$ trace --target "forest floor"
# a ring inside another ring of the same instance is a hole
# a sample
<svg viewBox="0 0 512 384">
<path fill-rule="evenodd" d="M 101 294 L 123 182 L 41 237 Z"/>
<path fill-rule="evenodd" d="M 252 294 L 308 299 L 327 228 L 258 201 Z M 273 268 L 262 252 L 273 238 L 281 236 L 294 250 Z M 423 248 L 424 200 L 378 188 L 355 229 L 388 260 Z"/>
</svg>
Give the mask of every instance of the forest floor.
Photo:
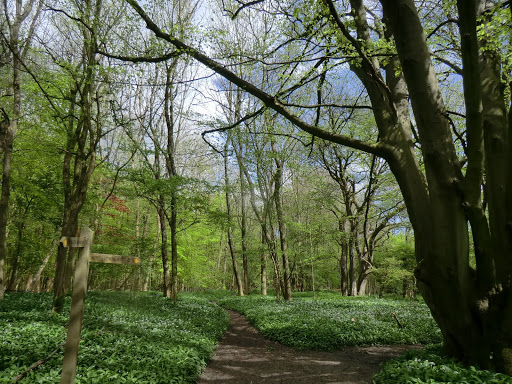
<svg viewBox="0 0 512 384">
<path fill-rule="evenodd" d="M 212 359 L 201 375 L 198 384 L 205 384 L 221 383 L 230 384 L 264 384 L 268 383 L 297 384 L 336 383 L 355 384 L 368 383 L 373 375 L 379 371 L 382 363 L 412 348 L 420 348 L 421 346 L 402 345 L 361 347 L 347 347 L 333 352 L 311 351 L 299 351 L 264 338 L 249 322 L 246 317 L 236 312 L 228 311 L 231 319 L 230 327 L 226 333 L 215 351 Z"/>
</svg>

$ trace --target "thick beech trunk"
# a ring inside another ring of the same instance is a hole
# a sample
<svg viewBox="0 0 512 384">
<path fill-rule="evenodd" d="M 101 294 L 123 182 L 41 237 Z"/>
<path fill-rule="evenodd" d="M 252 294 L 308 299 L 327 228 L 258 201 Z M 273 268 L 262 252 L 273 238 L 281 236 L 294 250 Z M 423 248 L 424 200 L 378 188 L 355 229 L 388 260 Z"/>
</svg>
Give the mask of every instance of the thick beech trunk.
<svg viewBox="0 0 512 384">
<path fill-rule="evenodd" d="M 400 159 L 400 166 L 391 160 L 392 167 L 406 199 L 407 206 L 415 232 L 418 286 L 442 331 L 446 351 L 451 355 L 484 368 L 493 368 L 512 374 L 512 299 L 510 282 L 511 264 L 510 236 L 504 236 L 512 214 L 502 209 L 510 202 L 511 192 L 505 186 L 511 175 L 510 169 L 503 165 L 504 151 L 510 151 L 505 140 L 507 129 L 505 114 L 503 106 L 504 98 L 497 92 L 488 92 L 486 88 L 499 83 L 493 74 L 492 63 L 482 63 L 483 69 L 478 66 L 475 2 L 459 1 L 460 26 L 462 38 L 464 89 L 468 109 L 467 122 L 467 148 L 468 164 L 464 176 L 460 171 L 452 141 L 445 108 L 430 59 L 419 17 L 412 1 L 382 1 L 385 14 L 392 28 L 418 127 L 426 172 L 428 197 L 424 198 L 420 190 L 405 179 L 407 171 L 415 172 L 413 164 Z M 489 225 L 485 216 L 481 202 L 481 191 L 484 169 L 486 169 L 486 195 L 496 208 L 489 207 Z M 472 228 L 477 265 L 475 272 L 469 268 L 469 243 L 468 220 Z M 486 105 L 487 95 L 499 95 L 496 99 Z M 483 160 L 483 144 L 488 148 L 486 165 Z M 488 168 L 494 160 L 501 164 L 492 170 Z M 420 203 L 429 210 L 421 216 Z"/>
</svg>

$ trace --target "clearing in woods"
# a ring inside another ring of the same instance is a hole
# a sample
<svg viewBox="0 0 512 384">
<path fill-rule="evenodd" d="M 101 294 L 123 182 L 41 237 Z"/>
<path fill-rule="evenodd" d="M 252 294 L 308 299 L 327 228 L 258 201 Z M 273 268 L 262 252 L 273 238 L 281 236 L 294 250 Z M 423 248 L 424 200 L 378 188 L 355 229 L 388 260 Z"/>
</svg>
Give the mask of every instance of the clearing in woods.
<svg viewBox="0 0 512 384">
<path fill-rule="evenodd" d="M 373 375 L 379 371 L 381 363 L 399 355 L 409 349 L 420 347 L 410 345 L 358 347 L 347 347 L 334 352 L 306 351 L 295 350 L 264 338 L 249 322 L 243 315 L 233 311 L 228 311 L 230 316 L 230 327 L 226 333 L 215 351 L 212 359 L 203 372 L 198 382 L 200 384 L 235 384 L 246 384 L 287 383 L 291 384 L 342 383 L 368 383 Z"/>
</svg>

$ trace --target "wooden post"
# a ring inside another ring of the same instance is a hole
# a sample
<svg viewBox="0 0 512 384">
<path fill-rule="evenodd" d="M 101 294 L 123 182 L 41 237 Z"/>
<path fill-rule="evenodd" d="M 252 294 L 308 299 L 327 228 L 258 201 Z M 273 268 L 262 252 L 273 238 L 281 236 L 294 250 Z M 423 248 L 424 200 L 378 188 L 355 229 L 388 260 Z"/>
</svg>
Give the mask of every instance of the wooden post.
<svg viewBox="0 0 512 384">
<path fill-rule="evenodd" d="M 87 227 L 82 230 L 82 232 L 78 242 L 70 242 L 72 246 L 83 246 L 76 265 L 73 287 L 72 299 L 64 357 L 60 384 L 73 384 L 75 379 L 80 338 L 84 311 L 85 298 L 87 290 L 87 282 L 89 267 L 89 259 L 91 246 L 93 238 L 93 231 Z"/>
</svg>

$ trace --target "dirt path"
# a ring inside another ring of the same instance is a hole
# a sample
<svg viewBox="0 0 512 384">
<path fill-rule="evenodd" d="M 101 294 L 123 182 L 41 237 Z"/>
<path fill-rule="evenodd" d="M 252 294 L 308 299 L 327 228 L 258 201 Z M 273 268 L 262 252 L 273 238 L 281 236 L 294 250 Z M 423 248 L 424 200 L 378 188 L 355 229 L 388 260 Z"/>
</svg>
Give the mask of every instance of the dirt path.
<svg viewBox="0 0 512 384">
<path fill-rule="evenodd" d="M 287 383 L 291 384 L 342 383 L 360 384 L 369 382 L 371 376 L 377 372 L 381 363 L 394 357 L 415 346 L 397 346 L 351 347 L 333 352 L 305 351 L 298 351 L 266 339 L 253 327 L 243 315 L 229 310 L 231 321 L 230 327 L 216 350 L 212 359 L 203 372 L 198 382 L 200 384 L 222 383 L 227 384 L 246 384 Z"/>
</svg>

